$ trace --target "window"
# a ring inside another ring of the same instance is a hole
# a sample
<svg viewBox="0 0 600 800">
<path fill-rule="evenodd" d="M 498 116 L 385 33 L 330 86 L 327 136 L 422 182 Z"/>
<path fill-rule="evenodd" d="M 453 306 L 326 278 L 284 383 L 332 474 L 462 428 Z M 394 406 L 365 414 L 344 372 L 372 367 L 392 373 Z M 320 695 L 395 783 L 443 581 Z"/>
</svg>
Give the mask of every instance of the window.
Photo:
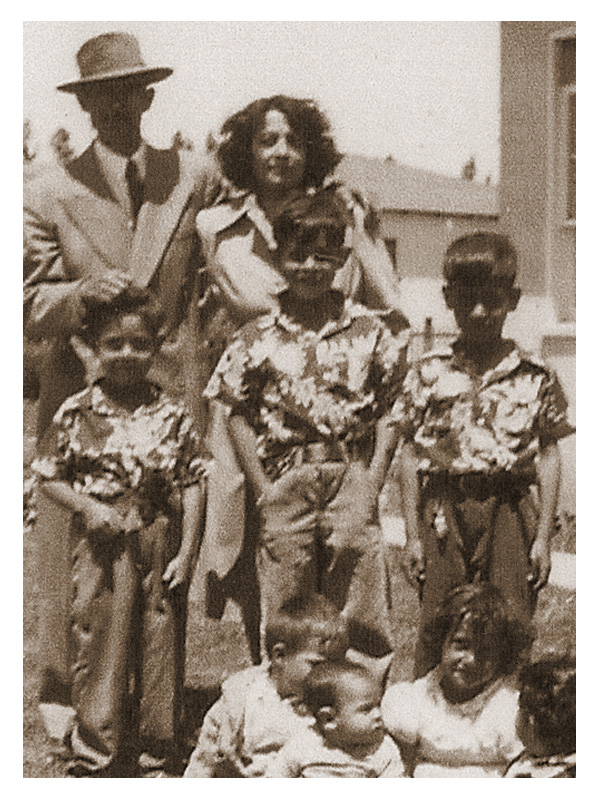
<svg viewBox="0 0 600 800">
<path fill-rule="evenodd" d="M 561 223 L 574 224 L 576 219 L 576 40 L 574 35 L 565 35 L 555 40 L 554 65 L 555 107 L 555 176 L 558 206 L 557 214 Z"/>
</svg>

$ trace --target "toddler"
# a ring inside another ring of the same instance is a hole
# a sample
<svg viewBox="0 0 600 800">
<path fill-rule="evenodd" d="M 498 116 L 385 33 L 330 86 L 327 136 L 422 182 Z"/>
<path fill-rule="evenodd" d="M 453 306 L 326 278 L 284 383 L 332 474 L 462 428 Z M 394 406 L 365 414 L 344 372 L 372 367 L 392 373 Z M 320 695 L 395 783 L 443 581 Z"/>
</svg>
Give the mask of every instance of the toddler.
<svg viewBox="0 0 600 800">
<path fill-rule="evenodd" d="M 315 595 L 308 601 L 290 600 L 279 612 L 271 617 L 266 628 L 266 648 L 270 662 L 252 667 L 230 677 L 223 683 L 221 697 L 208 712 L 203 722 L 198 741 L 184 775 L 188 778 L 229 777 L 263 777 L 272 759 L 288 740 L 308 727 L 310 719 L 301 703 L 304 681 L 318 663 L 343 659 L 347 648 L 346 624 L 333 607 L 321 597 Z"/>
<path fill-rule="evenodd" d="M 576 676 L 575 659 L 566 656 L 543 658 L 523 669 L 520 676 L 518 731 L 525 749 L 510 766 L 504 776 L 508 778 L 576 778 Z"/>
<path fill-rule="evenodd" d="M 322 664 L 316 667 L 306 681 L 304 702 L 316 721 L 309 729 L 289 740 L 267 771 L 266 777 L 297 778 L 382 778 L 404 777 L 404 768 L 397 746 L 383 729 L 380 705 L 382 691 L 380 682 L 363 666 L 347 662 Z"/>
</svg>

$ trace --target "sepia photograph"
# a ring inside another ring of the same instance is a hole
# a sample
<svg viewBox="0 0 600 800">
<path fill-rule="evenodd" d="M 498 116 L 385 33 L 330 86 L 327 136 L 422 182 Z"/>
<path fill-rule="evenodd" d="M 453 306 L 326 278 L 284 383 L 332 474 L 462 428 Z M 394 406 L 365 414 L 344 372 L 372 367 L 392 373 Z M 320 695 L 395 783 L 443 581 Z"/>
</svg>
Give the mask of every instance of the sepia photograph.
<svg viewBox="0 0 600 800">
<path fill-rule="evenodd" d="M 26 21 L 23 27 L 23 778 L 576 778 L 576 21 L 422 21 Z"/>
</svg>

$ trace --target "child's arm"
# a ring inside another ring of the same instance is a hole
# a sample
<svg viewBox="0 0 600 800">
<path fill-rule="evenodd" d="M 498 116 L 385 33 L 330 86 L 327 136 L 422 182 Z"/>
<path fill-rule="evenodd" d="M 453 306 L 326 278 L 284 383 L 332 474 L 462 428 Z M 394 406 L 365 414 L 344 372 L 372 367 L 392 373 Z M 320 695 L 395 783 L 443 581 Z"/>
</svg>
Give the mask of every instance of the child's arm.
<svg viewBox="0 0 600 800">
<path fill-rule="evenodd" d="M 114 508 L 107 504 L 97 500 L 90 496 L 76 492 L 66 481 L 53 480 L 41 482 L 41 489 L 49 498 L 82 516 L 86 529 L 91 532 L 99 533 L 105 536 L 113 536 L 124 531 L 126 526 L 124 517 Z"/>
<path fill-rule="evenodd" d="M 537 468 L 540 500 L 540 513 L 536 536 L 529 553 L 531 568 L 529 579 L 535 592 L 539 591 L 548 581 L 551 566 L 550 541 L 553 530 L 557 504 L 560 480 L 560 452 L 556 441 L 548 444 L 540 450 Z"/>
<path fill-rule="evenodd" d="M 202 535 L 201 521 L 205 498 L 202 483 L 197 483 L 185 488 L 182 493 L 183 514 L 182 519 L 182 540 L 178 553 L 168 565 L 163 575 L 163 581 L 168 582 L 168 588 L 172 590 L 188 582 L 193 564 L 197 555 Z"/>
<path fill-rule="evenodd" d="M 230 418 L 230 429 L 235 450 L 241 463 L 242 470 L 250 483 L 258 499 L 263 497 L 271 484 L 264 470 L 258 454 L 258 445 L 256 433 L 244 417 L 233 413 Z"/>
<path fill-rule="evenodd" d="M 399 474 L 406 532 L 406 542 L 403 552 L 403 566 L 409 580 L 418 587 L 423 576 L 424 568 L 423 550 L 419 533 L 419 491 L 418 466 L 413 444 L 409 441 L 403 441 L 399 457 Z"/>
</svg>

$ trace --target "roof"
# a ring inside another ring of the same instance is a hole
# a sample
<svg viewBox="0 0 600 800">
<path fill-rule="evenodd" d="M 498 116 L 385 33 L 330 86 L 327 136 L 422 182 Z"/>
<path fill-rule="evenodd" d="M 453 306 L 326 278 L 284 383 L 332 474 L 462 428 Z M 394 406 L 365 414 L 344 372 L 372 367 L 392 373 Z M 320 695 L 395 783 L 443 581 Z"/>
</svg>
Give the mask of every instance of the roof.
<svg viewBox="0 0 600 800">
<path fill-rule="evenodd" d="M 399 163 L 390 157 L 385 159 L 354 155 L 345 155 L 334 176 L 361 193 L 378 210 L 416 211 L 456 215 L 481 215 L 494 216 L 498 214 L 497 187 L 443 175 L 407 166 Z"/>
</svg>

